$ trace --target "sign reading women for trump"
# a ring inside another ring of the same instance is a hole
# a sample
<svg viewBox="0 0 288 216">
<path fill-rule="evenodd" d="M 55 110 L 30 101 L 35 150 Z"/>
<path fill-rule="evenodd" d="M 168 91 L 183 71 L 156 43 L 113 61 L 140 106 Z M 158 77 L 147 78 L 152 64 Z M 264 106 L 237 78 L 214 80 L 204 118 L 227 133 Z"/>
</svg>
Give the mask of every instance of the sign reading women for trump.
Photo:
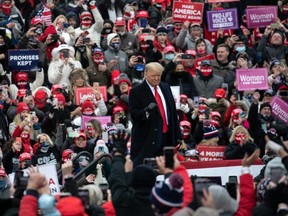
<svg viewBox="0 0 288 216">
<path fill-rule="evenodd" d="M 221 28 L 224 29 L 237 29 L 239 28 L 238 24 L 237 9 L 235 8 L 231 9 L 223 10 L 217 10 L 207 11 L 207 17 L 208 27 L 208 31 L 216 31 Z"/>
<path fill-rule="evenodd" d="M 203 9 L 204 5 L 203 3 L 181 2 L 174 1 L 173 5 L 172 16 L 173 21 L 179 21 L 183 22 L 185 21 L 189 21 L 192 23 L 202 23 L 203 13 Z"/>
<path fill-rule="evenodd" d="M 236 79 L 238 84 L 238 88 L 236 88 L 240 91 L 253 90 L 257 89 L 261 90 L 265 90 L 268 89 L 268 72 L 266 68 L 255 68 L 253 69 L 237 69 L 236 72 Z"/>
<path fill-rule="evenodd" d="M 277 10 L 277 6 L 258 6 L 260 7 L 255 7 L 247 8 L 246 12 L 247 24 L 248 28 L 266 27 L 268 25 L 275 22 L 278 18 Z"/>
<path fill-rule="evenodd" d="M 8 50 L 8 59 L 9 65 L 13 71 L 29 71 L 38 69 L 39 57 L 39 53 L 40 53 L 39 49 L 22 49 L 20 50 Z"/>
<path fill-rule="evenodd" d="M 283 101 L 283 100 L 276 96 L 275 95 L 270 103 L 270 104 L 272 108 L 272 115 L 277 118 L 284 122 L 284 123 L 288 124 L 288 104 Z"/>
</svg>

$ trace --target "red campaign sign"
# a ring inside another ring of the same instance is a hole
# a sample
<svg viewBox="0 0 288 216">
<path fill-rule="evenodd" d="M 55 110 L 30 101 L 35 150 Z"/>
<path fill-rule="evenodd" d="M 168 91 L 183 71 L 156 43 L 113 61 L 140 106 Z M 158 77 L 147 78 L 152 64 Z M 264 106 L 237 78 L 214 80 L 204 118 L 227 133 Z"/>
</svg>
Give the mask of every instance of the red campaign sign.
<svg viewBox="0 0 288 216">
<path fill-rule="evenodd" d="M 173 21 L 181 21 L 179 22 L 189 21 L 192 23 L 202 23 L 203 13 L 204 4 L 203 3 L 185 2 L 178 2 L 174 1 L 173 4 L 172 17 Z"/>
<path fill-rule="evenodd" d="M 84 96 L 93 97 L 91 98 L 95 99 L 95 95 L 93 93 L 93 88 L 91 87 L 86 87 L 82 88 L 76 88 L 75 93 L 76 101 L 76 105 L 80 105 L 83 101 L 82 101 Z M 107 101 L 107 87 L 105 86 L 99 86 L 99 90 L 101 93 L 104 101 Z"/>
<path fill-rule="evenodd" d="M 227 2 L 238 2 L 241 0 L 207 0 L 207 3 L 214 3 Z"/>
<path fill-rule="evenodd" d="M 211 146 L 201 145 L 197 145 L 196 149 L 198 150 L 200 158 L 200 161 L 205 161 L 220 160 L 224 160 L 225 158 L 225 151 L 226 147 L 224 146 Z"/>
<path fill-rule="evenodd" d="M 210 61 L 215 59 L 215 58 L 214 54 L 211 54 L 204 56 L 196 59 L 194 63 L 194 67 L 198 69 L 199 69 L 201 62 L 205 60 L 210 60 Z"/>
</svg>

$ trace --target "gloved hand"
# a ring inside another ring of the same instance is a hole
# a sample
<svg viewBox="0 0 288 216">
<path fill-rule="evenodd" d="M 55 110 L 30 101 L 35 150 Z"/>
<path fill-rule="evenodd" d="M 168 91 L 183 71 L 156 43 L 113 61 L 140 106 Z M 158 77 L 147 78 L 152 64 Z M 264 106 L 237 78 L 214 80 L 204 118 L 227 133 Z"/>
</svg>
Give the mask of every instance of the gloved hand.
<svg viewBox="0 0 288 216">
<path fill-rule="evenodd" d="M 114 151 L 117 152 L 121 153 L 123 156 L 126 155 L 127 146 L 127 142 L 128 142 L 130 138 L 130 134 L 129 133 L 125 133 L 125 131 L 121 130 L 123 131 L 118 131 L 117 134 L 114 134 L 112 135 L 113 139 Z"/>
<path fill-rule="evenodd" d="M 150 114 L 157 108 L 157 104 L 155 103 L 151 103 L 144 109 L 147 113 L 148 111 L 148 114 Z"/>
<path fill-rule="evenodd" d="M 189 112 L 190 110 L 188 103 L 184 104 L 181 104 L 180 106 L 180 110 L 185 113 L 185 114 Z"/>
<path fill-rule="evenodd" d="M 123 94 L 120 96 L 120 100 L 126 103 L 130 102 L 129 101 L 129 96 L 127 94 Z"/>
</svg>

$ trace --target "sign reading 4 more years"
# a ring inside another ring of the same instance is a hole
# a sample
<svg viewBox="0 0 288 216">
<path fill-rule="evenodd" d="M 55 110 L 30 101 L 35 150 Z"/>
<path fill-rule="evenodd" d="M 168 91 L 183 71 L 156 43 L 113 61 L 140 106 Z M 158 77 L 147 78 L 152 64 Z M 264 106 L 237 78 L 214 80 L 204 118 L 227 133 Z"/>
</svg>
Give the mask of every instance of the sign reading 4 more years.
<svg viewBox="0 0 288 216">
<path fill-rule="evenodd" d="M 38 68 L 39 58 L 40 50 L 38 49 L 21 49 L 19 50 L 8 50 L 8 59 L 9 65 L 13 71 L 26 71 L 37 70 Z"/>
</svg>

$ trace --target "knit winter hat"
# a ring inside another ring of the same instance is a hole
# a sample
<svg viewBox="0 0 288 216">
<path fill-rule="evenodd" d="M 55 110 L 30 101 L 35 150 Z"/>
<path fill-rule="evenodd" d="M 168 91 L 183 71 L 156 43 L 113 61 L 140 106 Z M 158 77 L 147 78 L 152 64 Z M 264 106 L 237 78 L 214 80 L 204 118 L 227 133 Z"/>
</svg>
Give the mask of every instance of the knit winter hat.
<svg viewBox="0 0 288 216">
<path fill-rule="evenodd" d="M 117 133 L 117 129 L 113 123 L 112 122 L 108 122 L 105 128 L 105 131 L 109 134 L 107 135 L 111 135 Z"/>
<path fill-rule="evenodd" d="M 164 181 L 157 184 L 153 187 L 151 197 L 151 203 L 155 205 L 155 206 L 159 211 L 159 213 L 164 213 L 168 212 L 171 208 L 176 207 L 180 207 L 183 203 L 183 181 L 184 183 L 182 176 L 176 173 L 173 173 L 170 177 L 164 180 Z"/>
<path fill-rule="evenodd" d="M 120 72 L 119 70 L 113 70 L 111 74 L 111 85 L 118 83 L 117 82 L 115 82 L 119 80 Z"/>
<path fill-rule="evenodd" d="M 281 169 L 283 174 L 283 175 L 287 175 L 287 171 L 280 157 L 276 157 L 274 158 L 270 161 L 268 163 L 266 166 L 265 172 L 264 173 L 264 177 L 267 178 L 271 178 L 272 174 L 272 169 Z"/>
<path fill-rule="evenodd" d="M 272 109 L 271 105 L 267 102 L 263 103 L 260 105 L 260 111 L 265 107 L 269 107 L 271 110 L 272 112 Z"/>
<path fill-rule="evenodd" d="M 111 33 L 107 35 L 107 44 L 109 47 L 111 40 L 115 37 L 119 37 L 117 33 Z"/>
<path fill-rule="evenodd" d="M 221 88 L 220 88 L 216 90 L 214 94 L 214 98 L 225 98 L 226 97 L 226 93 L 225 89 Z"/>
<path fill-rule="evenodd" d="M 160 33 L 164 33 L 168 34 L 168 32 L 167 28 L 163 27 L 159 27 L 158 29 L 157 27 L 156 34 L 156 35 Z"/>
<path fill-rule="evenodd" d="M 21 153 L 19 157 L 19 162 L 22 162 L 26 160 L 31 160 L 31 155 L 29 153 L 23 152 L 25 153 Z"/>
<path fill-rule="evenodd" d="M 132 86 L 131 82 L 129 78 L 125 73 L 121 73 L 119 77 L 119 79 L 118 84 L 121 85 L 121 83 L 125 82 L 126 83 L 130 86 Z"/>
<path fill-rule="evenodd" d="M 269 188 L 269 185 L 271 181 L 271 178 L 264 178 L 264 180 L 263 178 L 257 186 L 257 197 L 261 202 L 264 198 L 265 194 Z"/>
<path fill-rule="evenodd" d="M 275 58 L 273 58 L 270 62 L 270 67 L 269 65 L 270 72 L 275 65 L 280 65 L 281 64 L 279 60 Z"/>
<path fill-rule="evenodd" d="M 20 72 L 16 74 L 16 82 L 18 82 L 22 81 L 27 82 L 28 80 L 28 74 L 25 72 Z"/>
<path fill-rule="evenodd" d="M 211 185 L 208 189 L 211 194 L 212 194 L 215 205 L 215 207 L 217 210 L 221 210 L 224 212 L 228 212 L 233 214 L 237 211 L 238 207 L 238 202 L 230 196 L 227 190 L 223 187 L 219 185 Z"/>
<path fill-rule="evenodd" d="M 155 184 L 156 180 L 156 176 L 154 171 L 150 166 L 144 165 L 140 165 L 134 168 L 132 175 L 131 184 L 134 188 L 137 188 L 144 187 L 148 188 L 152 189 L 152 188 Z"/>
<path fill-rule="evenodd" d="M 82 104 L 81 109 L 82 113 L 86 108 L 89 108 L 93 110 L 94 110 L 94 105 L 91 100 L 85 100 Z"/>
<path fill-rule="evenodd" d="M 86 212 L 85 214 L 85 209 L 82 203 L 81 199 L 78 198 L 73 196 L 69 196 L 69 197 L 62 198 L 58 201 L 57 205 L 57 209 L 60 211 L 61 215 L 65 216 L 87 216 Z"/>
<path fill-rule="evenodd" d="M 218 130 L 214 127 L 216 126 L 214 126 L 210 124 L 211 125 L 205 126 L 205 125 L 203 126 L 204 132 L 204 139 L 208 140 L 209 139 L 216 138 L 214 137 L 219 137 L 219 134 Z"/>
<path fill-rule="evenodd" d="M 96 145 L 94 149 L 94 155 L 99 152 L 106 153 L 104 154 L 109 154 L 109 152 L 108 148 L 103 140 L 98 140 L 96 143 Z"/>
<path fill-rule="evenodd" d="M 21 112 L 26 110 L 26 111 L 30 112 L 30 109 L 26 103 L 22 102 L 20 102 L 20 104 L 19 102 L 16 110 L 16 114 L 22 113 Z"/>
</svg>

